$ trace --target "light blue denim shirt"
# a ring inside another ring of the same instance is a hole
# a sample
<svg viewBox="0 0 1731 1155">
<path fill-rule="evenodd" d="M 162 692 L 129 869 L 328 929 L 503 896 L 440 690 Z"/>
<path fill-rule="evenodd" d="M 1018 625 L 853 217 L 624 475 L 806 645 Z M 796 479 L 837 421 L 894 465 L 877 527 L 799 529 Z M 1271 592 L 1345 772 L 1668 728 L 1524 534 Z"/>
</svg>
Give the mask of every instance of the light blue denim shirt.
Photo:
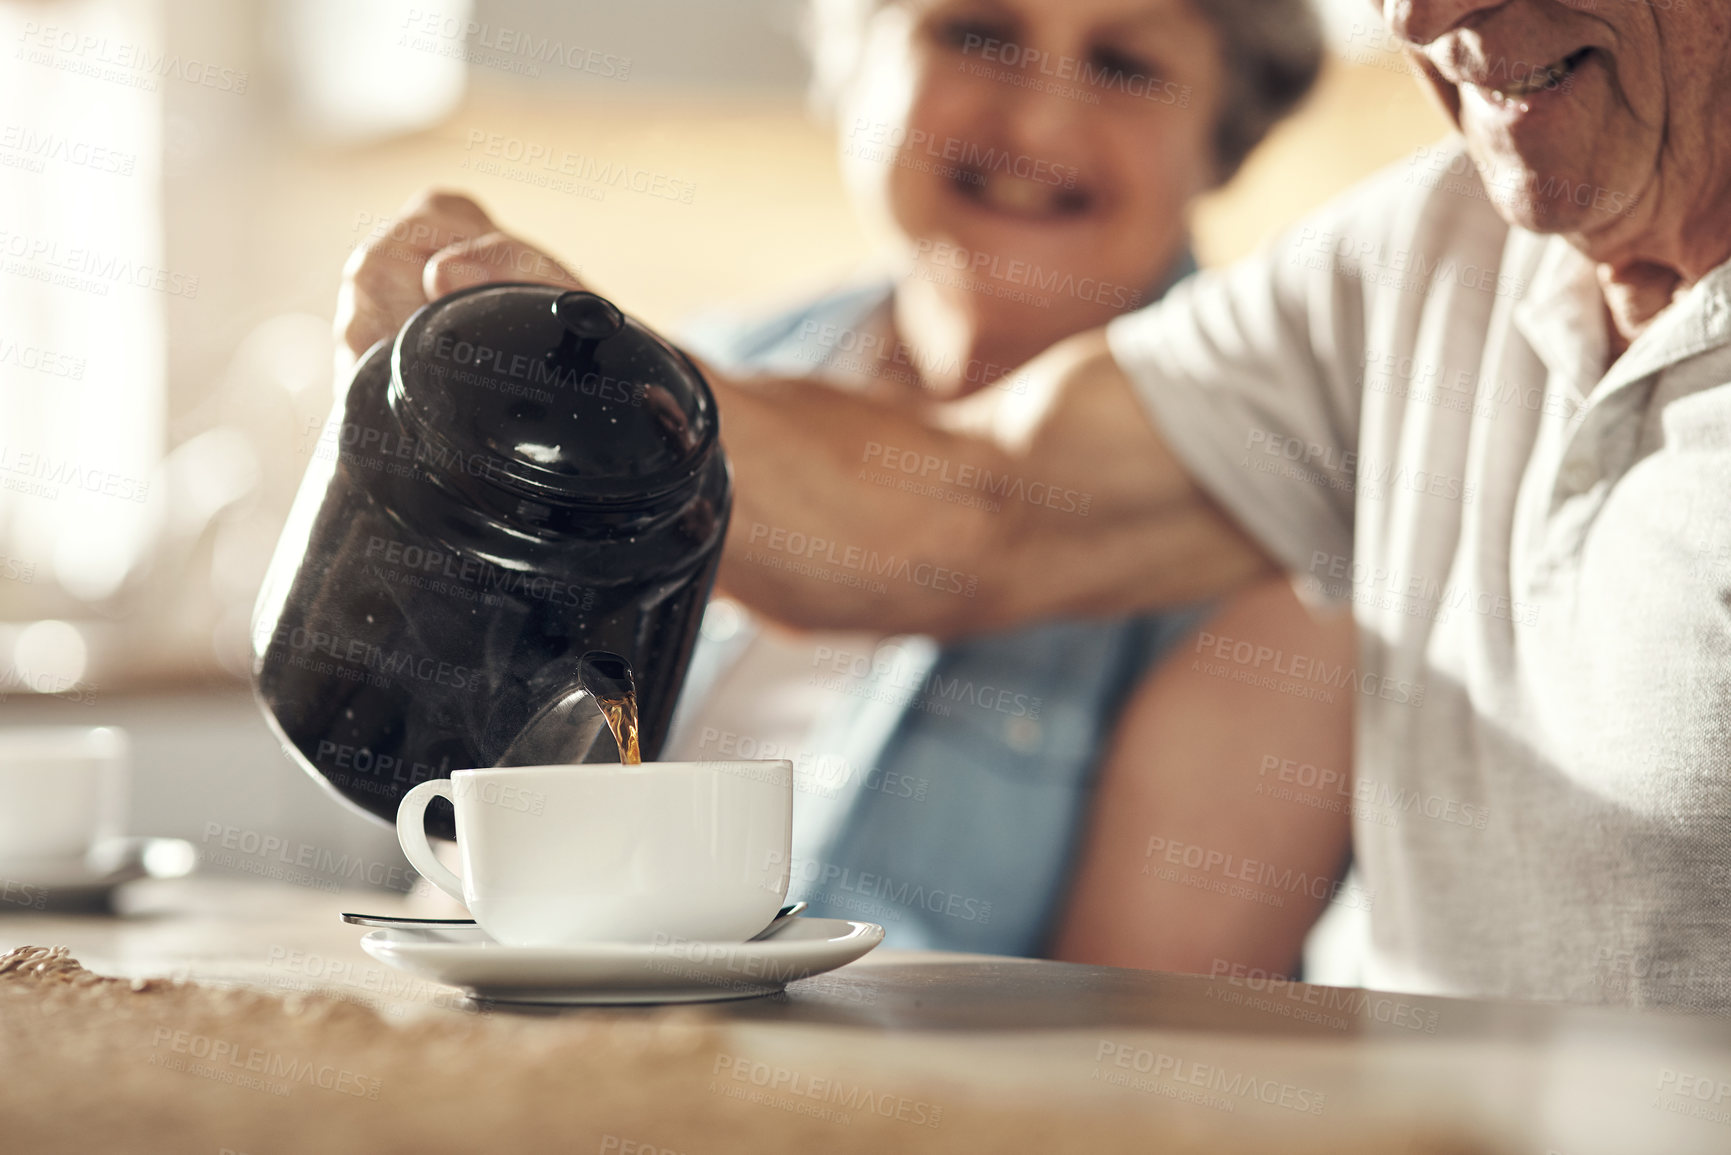
<svg viewBox="0 0 1731 1155">
<path fill-rule="evenodd" d="M 1125 697 L 1153 665 L 1204 618 L 1205 607 L 1125 619 L 1052 622 L 941 646 L 926 637 L 897 638 L 880 647 L 874 669 L 814 721 L 806 746 L 858 769 L 840 789 L 797 795 L 790 898 L 807 898 L 813 914 L 880 922 L 890 946 L 1016 955 L 1038 954 L 1051 934 L 1089 814 L 1095 776 Z M 841 290 L 757 324 L 700 323 L 684 334 L 686 348 L 728 369 L 782 375 L 818 375 L 837 358 L 837 334 L 865 332 L 892 292 L 887 282 Z M 708 636 L 698 643 L 674 725 L 675 743 L 700 702 L 749 643 L 756 628 L 748 624 L 723 641 Z"/>
</svg>

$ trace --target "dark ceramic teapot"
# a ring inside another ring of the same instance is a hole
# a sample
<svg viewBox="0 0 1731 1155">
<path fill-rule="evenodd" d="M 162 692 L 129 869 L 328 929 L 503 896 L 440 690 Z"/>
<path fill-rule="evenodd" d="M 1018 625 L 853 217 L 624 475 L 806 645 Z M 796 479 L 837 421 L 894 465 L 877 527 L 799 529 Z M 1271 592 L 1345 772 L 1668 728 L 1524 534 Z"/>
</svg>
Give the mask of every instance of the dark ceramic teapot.
<svg viewBox="0 0 1731 1155">
<path fill-rule="evenodd" d="M 693 363 L 664 340 L 595 294 L 530 284 L 493 284 L 467 289 L 427 305 L 361 360 L 305 477 L 261 591 L 253 631 L 257 694 L 270 719 L 307 768 L 349 802 L 388 822 L 413 784 L 460 769 L 495 765 L 526 749 L 543 761 L 612 760 L 617 751 L 577 683 L 577 659 L 592 649 L 626 656 L 636 674 L 643 758 L 654 759 L 665 735 L 717 566 L 730 508 L 730 480 L 712 395 Z M 429 814 L 431 832 L 450 837 L 449 810 Z"/>
</svg>

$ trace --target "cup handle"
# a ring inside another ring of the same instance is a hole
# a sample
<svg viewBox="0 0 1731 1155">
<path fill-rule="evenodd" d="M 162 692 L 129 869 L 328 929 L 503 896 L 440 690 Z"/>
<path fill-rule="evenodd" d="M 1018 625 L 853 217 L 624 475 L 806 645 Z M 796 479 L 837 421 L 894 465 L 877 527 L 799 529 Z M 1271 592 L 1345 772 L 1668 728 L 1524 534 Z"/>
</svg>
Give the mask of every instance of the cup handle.
<svg viewBox="0 0 1731 1155">
<path fill-rule="evenodd" d="M 413 787 L 402 799 L 397 813 L 396 828 L 400 847 L 412 866 L 425 878 L 447 894 L 466 906 L 462 878 L 443 864 L 434 853 L 427 838 L 424 825 L 424 811 L 433 797 L 440 796 L 454 803 L 450 779 L 431 779 Z"/>
</svg>

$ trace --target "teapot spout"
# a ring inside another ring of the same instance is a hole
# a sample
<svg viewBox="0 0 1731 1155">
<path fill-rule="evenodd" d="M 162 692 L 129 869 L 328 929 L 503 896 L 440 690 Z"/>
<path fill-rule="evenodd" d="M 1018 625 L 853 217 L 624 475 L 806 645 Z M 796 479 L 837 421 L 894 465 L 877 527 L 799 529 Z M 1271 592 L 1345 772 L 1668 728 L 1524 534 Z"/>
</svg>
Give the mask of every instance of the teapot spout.
<svg viewBox="0 0 1731 1155">
<path fill-rule="evenodd" d="M 619 761 L 618 750 L 606 718 L 596 700 L 586 689 L 579 686 L 567 690 L 538 710 L 513 739 L 494 765 L 500 767 L 554 765 Z"/>
</svg>

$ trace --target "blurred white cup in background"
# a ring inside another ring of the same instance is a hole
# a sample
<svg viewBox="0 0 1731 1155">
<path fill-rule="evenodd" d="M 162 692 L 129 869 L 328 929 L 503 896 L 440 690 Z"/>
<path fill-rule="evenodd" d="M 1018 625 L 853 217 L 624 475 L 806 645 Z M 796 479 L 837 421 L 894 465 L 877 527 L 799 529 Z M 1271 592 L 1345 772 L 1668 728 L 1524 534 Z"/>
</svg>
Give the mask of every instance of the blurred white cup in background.
<svg viewBox="0 0 1731 1155">
<path fill-rule="evenodd" d="M 40 727 L 0 727 L 0 865 L 62 862 L 82 858 L 98 845 L 123 833 L 129 798 L 130 743 L 124 730 L 113 727 L 46 726 Z"/>
</svg>

